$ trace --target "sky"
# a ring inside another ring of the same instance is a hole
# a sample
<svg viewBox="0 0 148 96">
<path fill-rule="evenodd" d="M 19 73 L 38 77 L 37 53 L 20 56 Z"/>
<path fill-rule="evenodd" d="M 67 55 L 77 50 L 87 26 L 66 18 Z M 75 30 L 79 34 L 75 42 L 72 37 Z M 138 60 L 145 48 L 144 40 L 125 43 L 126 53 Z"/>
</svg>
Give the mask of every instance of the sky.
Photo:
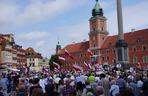
<svg viewBox="0 0 148 96">
<path fill-rule="evenodd" d="M 91 16 L 91 12 L 95 4 L 95 0 L 0 0 L 0 33 L 6 34 L 10 33 L 14 34 L 16 44 L 22 45 L 24 49 L 30 47 L 34 48 L 37 52 L 41 53 L 45 57 L 49 57 L 53 54 L 55 54 L 55 49 L 58 41 L 60 41 L 62 48 L 68 44 L 81 42 L 85 40 L 88 40 L 89 26 L 89 21 L 88 21 Z M 134 28 L 135 30 L 139 30 L 143 29 L 148 28 L 148 0 L 122 0 L 123 11 L 123 15 L 124 33 L 129 32 Z M 104 15 L 107 19 L 107 29 L 109 33 L 109 35 L 116 35 L 118 32 L 117 26 L 116 5 L 116 0 L 99 0 L 100 4 L 103 9 L 104 13 Z"/>
</svg>

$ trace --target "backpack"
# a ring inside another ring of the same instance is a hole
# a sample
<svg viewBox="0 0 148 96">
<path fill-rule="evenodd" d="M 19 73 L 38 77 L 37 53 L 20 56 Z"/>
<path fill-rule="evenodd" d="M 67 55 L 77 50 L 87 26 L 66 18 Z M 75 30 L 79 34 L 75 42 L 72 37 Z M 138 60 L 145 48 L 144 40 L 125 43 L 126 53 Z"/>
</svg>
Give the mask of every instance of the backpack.
<svg viewBox="0 0 148 96">
<path fill-rule="evenodd" d="M 86 96 L 95 96 L 95 90 L 92 88 L 86 88 L 87 92 L 86 90 Z"/>
</svg>

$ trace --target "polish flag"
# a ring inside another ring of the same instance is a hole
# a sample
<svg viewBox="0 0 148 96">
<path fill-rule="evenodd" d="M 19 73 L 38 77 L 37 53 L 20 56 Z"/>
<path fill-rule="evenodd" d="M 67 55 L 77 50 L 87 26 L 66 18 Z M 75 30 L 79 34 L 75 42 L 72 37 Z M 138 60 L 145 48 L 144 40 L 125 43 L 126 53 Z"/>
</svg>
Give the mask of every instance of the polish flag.
<svg viewBox="0 0 148 96">
<path fill-rule="evenodd" d="M 89 69 L 91 69 L 92 68 L 90 64 L 88 64 Z"/>
<path fill-rule="evenodd" d="M 58 68 L 59 69 L 60 69 L 60 65 L 58 63 L 54 62 L 53 63 L 54 67 Z"/>
<path fill-rule="evenodd" d="M 58 58 L 60 60 L 58 61 L 65 62 L 65 58 L 59 56 Z"/>
<path fill-rule="evenodd" d="M 65 56 L 69 56 L 72 60 L 73 59 L 75 58 L 68 52 L 69 51 L 65 49 Z"/>
<path fill-rule="evenodd" d="M 89 48 L 87 51 L 90 56 L 93 56 L 93 54 L 91 50 Z"/>
<path fill-rule="evenodd" d="M 84 60 L 84 63 L 85 67 L 88 67 L 88 65 Z"/>
<path fill-rule="evenodd" d="M 91 65 L 86 63 L 87 62 L 84 62 L 85 66 L 90 69 L 91 69 Z"/>
<path fill-rule="evenodd" d="M 81 67 L 77 65 L 76 65 L 71 66 L 77 71 L 82 71 L 83 70 L 82 67 Z"/>
</svg>

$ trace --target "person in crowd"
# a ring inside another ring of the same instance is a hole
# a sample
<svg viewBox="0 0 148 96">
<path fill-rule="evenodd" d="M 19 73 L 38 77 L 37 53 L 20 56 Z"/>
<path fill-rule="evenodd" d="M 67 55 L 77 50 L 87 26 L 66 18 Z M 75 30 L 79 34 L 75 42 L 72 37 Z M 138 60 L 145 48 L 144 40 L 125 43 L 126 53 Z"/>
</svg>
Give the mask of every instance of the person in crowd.
<svg viewBox="0 0 148 96">
<path fill-rule="evenodd" d="M 54 96 L 54 92 L 55 88 L 54 84 L 53 79 L 48 79 L 47 81 L 47 85 L 45 87 L 46 96 Z"/>
<path fill-rule="evenodd" d="M 98 85 L 96 88 L 96 96 L 104 96 L 104 90 L 102 86 Z"/>
<path fill-rule="evenodd" d="M 141 96 L 140 91 L 138 88 L 138 87 L 135 81 L 134 82 L 134 78 L 128 78 L 128 87 L 131 88 L 134 95 L 135 96 Z"/>
<path fill-rule="evenodd" d="M 64 81 L 62 80 L 60 80 L 58 84 L 58 90 L 59 96 L 63 96 L 62 91 L 64 87 Z M 72 86 L 72 85 L 71 84 L 71 86 Z"/>
<path fill-rule="evenodd" d="M 120 90 L 124 89 L 126 86 L 126 80 L 125 80 L 123 75 L 120 75 L 116 82 L 117 85 L 119 86 Z"/>
<path fill-rule="evenodd" d="M 89 81 L 86 81 L 85 85 L 86 83 L 86 85 L 84 89 L 83 90 L 82 96 L 96 96 L 96 92 L 94 87 L 91 86 Z"/>
<path fill-rule="evenodd" d="M 83 84 L 85 81 L 82 76 L 78 73 L 76 75 L 75 81 L 76 85 L 77 95 L 78 95 L 82 94 L 84 86 L 84 84 Z"/>
<path fill-rule="evenodd" d="M 44 78 L 44 76 L 39 80 L 39 84 L 42 88 L 44 95 L 45 93 L 45 88 L 46 82 L 46 78 Z"/>
<path fill-rule="evenodd" d="M 144 82 L 142 88 L 143 92 L 143 96 L 148 96 L 148 75 L 147 73 L 147 78 Z"/>
<path fill-rule="evenodd" d="M 38 91 L 41 93 L 43 93 L 40 91 L 43 91 L 41 86 L 39 84 L 39 78 L 34 78 L 32 82 L 33 84 L 34 85 L 30 87 L 30 93 L 29 91 L 30 96 L 35 96 L 37 90 Z"/>
<path fill-rule="evenodd" d="M 32 96 L 44 96 L 43 90 L 40 89 L 42 88 L 35 88 L 32 93 Z"/>
<path fill-rule="evenodd" d="M 76 89 L 72 86 L 70 84 L 71 81 L 70 80 L 66 80 L 66 83 L 64 87 L 63 88 L 62 92 L 63 96 L 76 96 Z"/>
<path fill-rule="evenodd" d="M 24 79 L 20 79 L 19 82 L 18 87 L 17 85 L 16 92 L 17 92 L 16 96 L 28 96 L 27 91 L 27 86 L 25 86 L 25 82 Z"/>
<path fill-rule="evenodd" d="M 110 92 L 111 96 L 117 96 L 119 93 L 119 87 L 120 86 L 116 85 L 116 81 L 114 80 L 111 81 L 111 85 Z"/>
<path fill-rule="evenodd" d="M 28 94 L 28 96 L 30 96 L 30 89 L 33 85 L 33 78 L 30 78 L 27 86 Z"/>
<path fill-rule="evenodd" d="M 8 81 L 5 74 L 0 73 L 0 86 L 1 90 L 4 95 L 7 95 L 7 83 Z"/>
<path fill-rule="evenodd" d="M 127 87 L 123 88 L 125 89 L 120 90 L 120 91 L 118 96 L 134 96 L 134 95 L 131 88 Z"/>
<path fill-rule="evenodd" d="M 104 96 L 110 96 L 109 89 L 110 89 L 110 85 L 109 81 L 104 77 L 106 77 L 104 73 L 100 74 L 100 80 L 99 84 L 104 88 Z"/>
</svg>

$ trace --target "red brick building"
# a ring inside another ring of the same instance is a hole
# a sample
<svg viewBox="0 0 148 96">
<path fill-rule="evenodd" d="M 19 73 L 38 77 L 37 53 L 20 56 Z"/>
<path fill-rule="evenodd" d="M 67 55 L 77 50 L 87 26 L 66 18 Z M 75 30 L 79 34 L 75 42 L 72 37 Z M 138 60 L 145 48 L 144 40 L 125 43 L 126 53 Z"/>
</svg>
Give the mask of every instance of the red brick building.
<svg viewBox="0 0 148 96">
<path fill-rule="evenodd" d="M 94 62 L 98 64 L 115 64 L 116 62 L 116 54 L 115 45 L 118 39 L 118 37 L 117 35 L 111 36 L 108 35 L 106 18 L 103 14 L 103 10 L 98 2 L 96 2 L 95 6 L 92 11 L 92 16 L 89 20 L 89 25 L 90 29 L 89 36 L 89 41 L 82 42 L 74 44 L 70 44 L 61 49 L 57 48 L 58 49 L 57 54 L 58 54 L 66 58 L 66 61 L 64 66 L 70 66 L 75 63 L 81 66 L 84 66 L 84 61 L 87 63 L 92 63 Z M 139 30 L 130 32 L 124 34 L 125 40 L 128 44 L 128 60 L 130 65 L 136 66 L 139 64 L 141 64 L 143 66 L 148 66 L 148 29 L 141 29 L 143 30 Z M 69 51 L 69 53 L 75 58 L 73 59 L 67 56 L 64 56 L 65 49 Z M 92 57 L 89 56 L 87 50 L 89 49 L 93 52 L 94 56 Z"/>
<path fill-rule="evenodd" d="M 22 48 L 22 46 L 16 44 L 14 45 L 13 46 L 13 51 L 16 55 L 17 64 L 19 64 L 16 66 L 20 67 L 23 67 L 27 65 L 26 53 L 25 55 L 26 51 Z M 15 56 L 13 58 L 15 61 Z"/>
</svg>

